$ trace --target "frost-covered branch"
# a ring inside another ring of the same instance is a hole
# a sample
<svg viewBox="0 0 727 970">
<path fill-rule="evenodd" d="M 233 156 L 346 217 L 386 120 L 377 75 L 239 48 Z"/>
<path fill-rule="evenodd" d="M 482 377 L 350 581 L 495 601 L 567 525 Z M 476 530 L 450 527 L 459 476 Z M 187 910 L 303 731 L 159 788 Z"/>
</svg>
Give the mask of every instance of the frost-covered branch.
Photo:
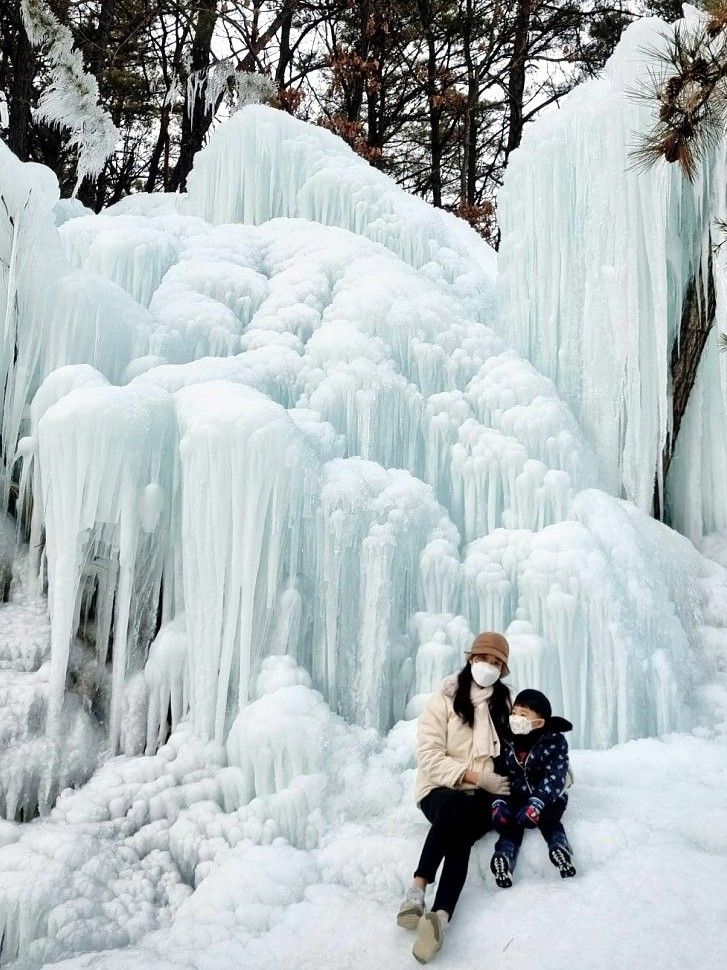
<svg viewBox="0 0 727 970">
<path fill-rule="evenodd" d="M 203 89 L 205 107 L 211 114 L 216 110 L 223 96 L 228 95 L 228 101 L 233 112 L 248 104 L 263 103 L 271 99 L 276 93 L 275 84 L 268 76 L 260 73 L 239 69 L 236 57 L 231 57 L 220 61 L 206 69 L 193 72 L 188 79 L 188 110 L 191 112 Z"/>
<path fill-rule="evenodd" d="M 98 102 L 99 92 L 96 78 L 85 71 L 81 55 L 73 46 L 73 36 L 69 28 L 62 24 L 49 8 L 45 0 L 22 0 L 21 6 L 24 26 L 31 44 L 45 50 L 51 69 L 50 83 L 41 94 L 35 113 L 36 118 L 69 131 L 68 144 L 78 151 L 76 192 L 84 178 L 98 175 L 117 144 L 120 135 L 109 114 Z"/>
</svg>

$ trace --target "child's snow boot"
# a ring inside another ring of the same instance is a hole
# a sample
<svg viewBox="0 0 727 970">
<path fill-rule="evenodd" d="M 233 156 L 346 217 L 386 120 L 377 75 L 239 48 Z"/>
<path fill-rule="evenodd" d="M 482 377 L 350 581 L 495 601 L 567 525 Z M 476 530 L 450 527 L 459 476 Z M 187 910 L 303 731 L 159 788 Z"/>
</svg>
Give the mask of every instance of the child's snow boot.
<svg viewBox="0 0 727 970">
<path fill-rule="evenodd" d="M 491 871 L 494 875 L 497 886 L 501 888 L 510 888 L 512 885 L 512 870 L 510 860 L 506 854 L 502 852 L 495 852 L 491 858 L 490 867 Z"/>
<path fill-rule="evenodd" d="M 410 930 L 416 930 L 418 926 L 420 918 L 424 915 L 425 909 L 425 896 L 424 889 L 414 884 L 407 892 L 406 896 L 399 909 L 397 916 L 397 924 L 401 927 Z"/>
<path fill-rule="evenodd" d="M 576 870 L 572 863 L 570 852 L 561 845 L 552 845 L 549 850 L 549 857 L 554 866 L 558 869 L 562 878 L 568 878 L 576 875 Z"/>
<path fill-rule="evenodd" d="M 448 914 L 441 910 L 424 914 L 420 919 L 417 928 L 417 938 L 412 949 L 412 953 L 419 963 L 427 964 L 441 948 L 443 936 L 449 920 Z"/>
</svg>

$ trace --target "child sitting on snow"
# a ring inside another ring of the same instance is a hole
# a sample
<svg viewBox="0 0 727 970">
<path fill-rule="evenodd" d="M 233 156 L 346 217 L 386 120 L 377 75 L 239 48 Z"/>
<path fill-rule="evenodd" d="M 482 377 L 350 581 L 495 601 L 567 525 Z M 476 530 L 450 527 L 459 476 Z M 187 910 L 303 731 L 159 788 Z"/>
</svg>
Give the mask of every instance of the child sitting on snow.
<svg viewBox="0 0 727 970">
<path fill-rule="evenodd" d="M 567 804 L 566 789 L 569 769 L 568 745 L 563 733 L 572 729 L 572 724 L 563 718 L 552 715 L 551 703 L 540 691 L 529 689 L 520 692 L 515 699 L 510 717 L 511 739 L 504 741 L 501 754 L 495 762 L 495 770 L 509 779 L 511 792 L 507 798 L 499 797 L 493 802 L 492 811 L 493 826 L 499 834 L 490 866 L 498 887 L 507 888 L 512 885 L 512 877 L 525 828 L 539 828 L 549 847 L 549 857 L 563 878 L 574 876 L 576 871 L 572 863 L 572 851 L 561 820 Z"/>
</svg>

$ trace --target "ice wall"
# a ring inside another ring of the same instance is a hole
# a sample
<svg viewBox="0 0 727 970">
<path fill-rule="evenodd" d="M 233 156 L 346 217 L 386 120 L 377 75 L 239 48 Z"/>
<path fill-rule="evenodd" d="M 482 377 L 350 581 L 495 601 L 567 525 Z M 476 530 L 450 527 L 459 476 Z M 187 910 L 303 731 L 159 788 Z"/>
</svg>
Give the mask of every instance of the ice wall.
<svg viewBox="0 0 727 970">
<path fill-rule="evenodd" d="M 118 287 L 101 278 L 82 272 L 73 272 L 65 261 L 52 216 L 59 194 L 56 180 L 48 170 L 32 163 L 21 164 L 0 141 L 0 191 L 4 205 L 0 229 L 0 312 L 3 318 L 3 335 L 0 350 L 0 383 L 4 388 L 2 423 L 2 495 L 6 505 L 16 445 L 32 398 L 43 379 L 54 369 L 69 363 L 85 363 L 100 368 L 109 379 L 118 380 L 133 353 L 133 336 L 144 329 L 147 313 Z"/>
<path fill-rule="evenodd" d="M 37 231 L 54 255 L 58 287 L 83 278 L 77 301 L 53 321 L 58 370 L 41 358 L 31 382 L 16 376 L 21 519 L 30 536 L 33 568 L 47 578 L 51 628 L 46 734 L 58 738 L 76 634 L 92 646 L 100 688 L 91 703 L 114 751 L 153 754 L 184 719 L 239 759 L 256 680 L 270 657 L 287 656 L 336 715 L 379 733 L 415 711 L 444 674 L 457 666 L 473 631 L 494 626 L 511 635 L 513 684 L 543 686 L 576 725 L 576 742 L 596 746 L 686 725 L 700 677 L 700 578 L 709 568 L 681 539 L 601 491 L 597 458 L 552 380 L 511 351 L 487 324 L 494 281 L 491 251 L 466 228 L 402 193 L 333 137 L 266 108 L 241 110 L 200 155 L 188 198 L 135 195 L 101 215 L 72 216 L 55 231 L 47 219 Z M 86 293 L 100 305 L 113 293 L 114 319 L 93 316 L 102 332 L 90 350 L 69 329 L 69 316 L 87 328 Z M 41 331 L 30 298 L 16 320 L 32 349 Z M 294 786 L 281 803 L 313 802 L 313 793 Z M 31 293 L 24 269 L 15 278 Z"/>
<path fill-rule="evenodd" d="M 595 451 L 554 380 L 509 348 L 491 326 L 492 254 L 469 230 L 401 193 L 331 136 L 265 109 L 252 108 L 218 131 L 199 159 L 190 196 L 133 196 L 98 217 L 58 205 L 49 175 L 0 152 L 0 193 L 9 199 L 0 272 L 19 355 L 6 343 L 6 484 L 17 481 L 19 526 L 30 538 L 30 555 L 17 556 L 9 603 L 0 604 L 0 814 L 12 819 L 47 813 L 30 827 L 0 822 L 0 963 L 36 967 L 93 949 L 126 947 L 158 928 L 146 949 L 81 957 L 78 966 L 210 961 L 210 938 L 222 963 L 275 962 L 304 903 L 319 913 L 355 893 L 355 912 L 375 898 L 390 908 L 408 880 L 422 822 L 412 803 L 415 717 L 481 628 L 502 629 L 512 644 L 510 686 L 539 686 L 575 725 L 572 745 L 596 747 L 700 724 L 700 737 L 646 741 L 610 753 L 577 752 L 574 841 L 586 865 L 602 865 L 592 845 L 594 826 L 615 844 L 624 842 L 623 797 L 610 784 L 611 814 L 604 824 L 603 778 L 627 777 L 632 841 L 653 828 L 653 809 L 633 793 L 634 766 L 650 766 L 645 783 L 657 792 L 679 775 L 673 818 L 724 755 L 705 738 L 724 711 L 724 697 L 709 675 L 727 643 L 727 574 L 682 537 L 606 491 Z M 703 499 L 698 515 L 716 519 L 700 468 L 718 469 L 706 436 L 690 435 L 674 466 Z M 4 592 L 16 548 L 12 523 L 0 518 L 0 591 Z M 698 393 L 711 413 L 714 388 L 703 369 Z M 233 940 L 253 939 L 255 950 L 231 951 Z M 522 871 L 545 875 L 526 853 Z M 686 416 L 697 431 L 701 411 Z"/>
<path fill-rule="evenodd" d="M 321 127 L 304 124 L 286 113 L 255 104 L 235 114 L 215 135 L 214 143 L 197 155 L 188 183 L 189 192 L 187 209 L 212 223 L 233 222 L 259 224 L 277 217 L 299 217 L 318 224 L 339 226 L 381 244 L 460 299 L 475 319 L 487 322 L 491 314 L 495 254 L 465 222 L 402 191 L 392 179 L 367 164 L 336 136 Z"/>
<path fill-rule="evenodd" d="M 686 289 L 713 241 L 712 217 L 724 208 L 725 182 L 723 156 L 706 164 L 692 184 L 683 177 L 678 167 L 662 164 L 645 171 L 636 166 L 631 154 L 653 122 L 652 102 L 635 96 L 658 70 L 651 51 L 663 44 L 667 26 L 658 19 L 643 19 L 629 27 L 601 77 L 580 86 L 561 103 L 559 109 L 526 129 L 521 147 L 512 155 L 497 205 L 502 232 L 498 286 L 502 325 L 507 339 L 554 381 L 577 415 L 599 457 L 602 480 L 607 489 L 649 512 L 671 415 L 669 369 Z M 679 436 L 678 454 L 668 485 L 668 503 L 673 524 L 694 537 L 727 524 L 727 494 L 713 485 L 723 477 L 727 416 L 717 374 L 716 342 L 706 348 L 697 391 Z M 692 8 L 686 8 L 688 19 L 699 16 Z"/>
<path fill-rule="evenodd" d="M 724 486 L 727 475 L 727 359 L 720 346 L 722 335 L 727 334 L 727 256 L 724 243 L 724 227 L 727 223 L 727 143 L 723 142 L 717 149 L 714 163 L 712 209 L 711 251 L 715 297 L 715 316 L 713 329 L 708 338 L 683 420 L 667 482 L 667 495 L 672 514 L 673 526 L 696 540 L 704 535 L 723 530 L 727 521 L 727 499 Z"/>
</svg>

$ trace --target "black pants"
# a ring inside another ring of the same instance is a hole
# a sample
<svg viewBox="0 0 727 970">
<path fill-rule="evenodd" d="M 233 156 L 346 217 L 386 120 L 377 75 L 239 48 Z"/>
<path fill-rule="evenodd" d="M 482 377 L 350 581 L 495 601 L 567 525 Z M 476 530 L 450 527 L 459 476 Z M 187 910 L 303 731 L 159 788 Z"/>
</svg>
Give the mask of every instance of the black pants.
<svg viewBox="0 0 727 970">
<path fill-rule="evenodd" d="M 541 813 L 538 827 L 549 848 L 555 848 L 560 847 L 572 854 L 572 850 L 569 843 L 561 820 L 567 805 L 567 795 L 563 795 L 553 803 L 545 807 Z M 499 838 L 494 847 L 495 852 L 505 854 L 508 858 L 511 871 L 514 870 L 525 829 L 521 826 L 514 823 L 501 829 Z M 526 803 L 510 802 L 511 807 L 516 814 Z"/>
<path fill-rule="evenodd" d="M 443 910 L 452 915 L 466 879 L 471 848 L 492 826 L 491 815 L 493 796 L 477 788 L 473 794 L 440 786 L 421 799 L 420 807 L 426 817 L 432 824 L 424 844 L 419 863 L 414 875 L 422 878 L 431 883 L 435 881 L 438 868 L 443 860 L 443 866 L 432 910 Z"/>
</svg>

